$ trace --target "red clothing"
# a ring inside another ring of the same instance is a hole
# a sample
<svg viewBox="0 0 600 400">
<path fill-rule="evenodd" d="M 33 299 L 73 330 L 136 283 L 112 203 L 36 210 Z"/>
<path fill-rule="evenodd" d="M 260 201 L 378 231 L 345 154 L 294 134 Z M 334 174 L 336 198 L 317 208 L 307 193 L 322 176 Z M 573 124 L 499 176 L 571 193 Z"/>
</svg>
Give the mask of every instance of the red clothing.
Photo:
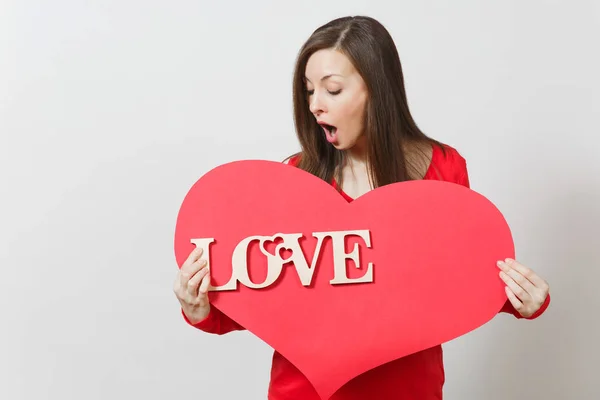
<svg viewBox="0 0 600 400">
<path fill-rule="evenodd" d="M 388 363 L 362 374 L 345 385 L 332 396 L 330 400 L 360 400 L 369 399 L 386 400 L 391 399 L 414 400 L 442 400 L 442 388 L 445 380 L 442 347 L 439 345 Z M 310 383 L 299 370 L 279 353 L 274 351 L 268 396 L 269 400 L 321 400 Z M 438 147 L 434 147 L 431 163 L 424 179 L 451 181 L 469 188 L 469 181 L 465 159 L 453 148 L 445 146 L 445 154 Z M 204 331 L 220 335 L 235 330 L 245 329 L 226 316 L 213 306 L 208 317 L 193 326 Z M 511 313 L 518 318 L 522 318 L 508 300 L 501 312 Z M 550 300 L 549 295 L 542 308 L 529 319 L 534 319 L 543 313 L 548 306 Z M 353 200 L 347 194 L 339 192 L 349 202 Z M 290 160 L 290 164 L 297 165 L 297 158 Z M 190 324 L 184 314 L 184 319 Z"/>
</svg>

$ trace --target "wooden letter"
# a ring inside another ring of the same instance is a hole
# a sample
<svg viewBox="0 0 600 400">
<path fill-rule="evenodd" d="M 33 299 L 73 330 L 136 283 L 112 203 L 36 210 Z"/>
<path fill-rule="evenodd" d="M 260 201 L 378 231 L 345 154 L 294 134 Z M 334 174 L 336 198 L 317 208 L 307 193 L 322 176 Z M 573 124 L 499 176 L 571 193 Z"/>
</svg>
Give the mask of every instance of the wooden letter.
<svg viewBox="0 0 600 400">
<path fill-rule="evenodd" d="M 329 282 L 332 284 L 343 284 L 373 282 L 373 263 L 368 263 L 367 272 L 360 278 L 351 279 L 347 277 L 346 264 L 346 259 L 352 259 L 357 267 L 355 268 L 360 268 L 359 251 L 358 244 L 355 244 L 353 251 L 350 253 L 345 253 L 345 237 L 353 235 L 357 235 L 361 237 L 369 248 L 371 247 L 370 234 L 369 230 L 359 230 L 355 231 L 342 231 L 319 233 L 313 235 L 319 239 L 319 241 L 328 236 L 332 238 L 334 265 L 334 278 Z"/>
</svg>

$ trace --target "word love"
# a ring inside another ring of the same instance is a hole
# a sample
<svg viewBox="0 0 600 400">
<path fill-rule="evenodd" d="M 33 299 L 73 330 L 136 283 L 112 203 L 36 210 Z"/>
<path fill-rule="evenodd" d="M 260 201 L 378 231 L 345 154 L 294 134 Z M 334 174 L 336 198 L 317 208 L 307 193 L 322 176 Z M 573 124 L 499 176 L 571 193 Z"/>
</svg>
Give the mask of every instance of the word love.
<svg viewBox="0 0 600 400">
<path fill-rule="evenodd" d="M 334 279 L 330 280 L 330 284 L 348 284 L 373 282 L 373 264 L 369 263 L 365 274 L 359 278 L 352 278 L 347 277 L 346 260 L 354 261 L 356 268 L 360 268 L 359 244 L 356 243 L 352 252 L 346 253 L 345 248 L 346 238 L 350 236 L 358 236 L 363 239 L 367 247 L 371 248 L 371 239 L 369 230 L 318 232 L 312 234 L 318 240 L 310 266 L 309 266 L 300 246 L 299 239 L 304 236 L 300 233 L 285 234 L 279 233 L 273 236 L 251 236 L 244 239 L 237 244 L 232 255 L 232 274 L 230 279 L 226 284 L 216 287 L 210 286 L 209 291 L 223 291 L 236 290 L 238 282 L 251 289 L 261 289 L 272 285 L 279 277 L 285 264 L 289 262 L 293 263 L 303 286 L 309 286 L 312 281 L 316 264 L 319 257 L 324 239 L 332 238 Z M 255 283 L 250 279 L 247 260 L 249 255 L 248 250 L 250 244 L 258 240 L 261 253 L 267 258 L 267 274 L 263 283 Z M 190 241 L 203 249 L 210 266 L 210 245 L 215 242 L 215 238 L 197 238 Z M 265 249 L 265 243 L 274 241 L 280 237 L 284 242 L 277 245 L 273 255 Z M 284 260 L 279 253 L 282 249 L 291 251 L 292 255 Z"/>
</svg>

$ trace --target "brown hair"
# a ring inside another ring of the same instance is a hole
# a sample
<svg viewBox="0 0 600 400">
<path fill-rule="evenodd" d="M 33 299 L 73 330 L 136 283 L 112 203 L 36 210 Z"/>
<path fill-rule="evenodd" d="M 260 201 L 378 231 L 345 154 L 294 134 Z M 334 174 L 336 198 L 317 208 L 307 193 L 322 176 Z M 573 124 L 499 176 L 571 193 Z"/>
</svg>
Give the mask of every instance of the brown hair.
<svg viewBox="0 0 600 400">
<path fill-rule="evenodd" d="M 401 64 L 397 50 L 392 38 L 384 26 L 372 17 L 356 16 L 335 19 L 315 30 L 298 53 L 293 80 L 293 100 L 295 128 L 301 147 L 298 167 L 328 182 L 334 179 L 342 186 L 341 167 L 345 161 L 345 153 L 336 149 L 327 142 L 320 127 L 309 109 L 308 99 L 304 82 L 304 76 L 307 63 L 312 54 L 323 49 L 334 49 L 347 56 L 365 82 L 368 93 L 364 121 L 367 144 L 367 167 L 370 181 L 374 188 L 392 183 L 422 178 L 422 164 L 424 159 L 423 144 L 439 146 L 444 151 L 443 145 L 427 136 L 417 127 L 408 107 Z M 421 156 L 411 156 L 420 152 Z"/>
</svg>

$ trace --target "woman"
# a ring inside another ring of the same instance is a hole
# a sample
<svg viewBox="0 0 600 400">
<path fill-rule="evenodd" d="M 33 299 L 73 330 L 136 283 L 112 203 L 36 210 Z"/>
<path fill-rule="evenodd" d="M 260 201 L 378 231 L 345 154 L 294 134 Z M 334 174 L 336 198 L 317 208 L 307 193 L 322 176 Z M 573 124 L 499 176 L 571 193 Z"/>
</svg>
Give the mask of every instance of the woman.
<svg viewBox="0 0 600 400">
<path fill-rule="evenodd" d="M 391 183 L 417 179 L 433 179 L 449 181 L 469 187 L 466 161 L 455 149 L 432 139 L 419 130 L 410 113 L 407 103 L 400 60 L 394 43 L 386 29 L 374 19 L 366 17 L 348 17 L 334 20 L 316 30 L 301 49 L 296 66 L 293 84 L 293 94 L 296 129 L 302 151 L 289 159 L 289 163 L 334 184 L 348 202 L 375 188 Z M 369 399 L 441 399 L 444 375 L 441 345 L 431 348 L 378 367 L 354 379 L 335 393 L 332 400 Z M 199 248 L 193 251 L 180 270 L 176 280 L 174 290 L 180 302 L 185 320 L 196 328 L 216 334 L 245 329 L 208 304 L 207 290 L 210 278 Z M 506 285 L 507 302 L 502 310 L 519 318 L 536 319 L 547 307 L 550 301 L 548 284 L 528 268 L 516 261 L 507 259 L 498 262 L 499 273 Z M 307 379 L 279 353 L 274 352 L 268 399 L 288 399 L 319 400 L 317 394 Z"/>
</svg>

